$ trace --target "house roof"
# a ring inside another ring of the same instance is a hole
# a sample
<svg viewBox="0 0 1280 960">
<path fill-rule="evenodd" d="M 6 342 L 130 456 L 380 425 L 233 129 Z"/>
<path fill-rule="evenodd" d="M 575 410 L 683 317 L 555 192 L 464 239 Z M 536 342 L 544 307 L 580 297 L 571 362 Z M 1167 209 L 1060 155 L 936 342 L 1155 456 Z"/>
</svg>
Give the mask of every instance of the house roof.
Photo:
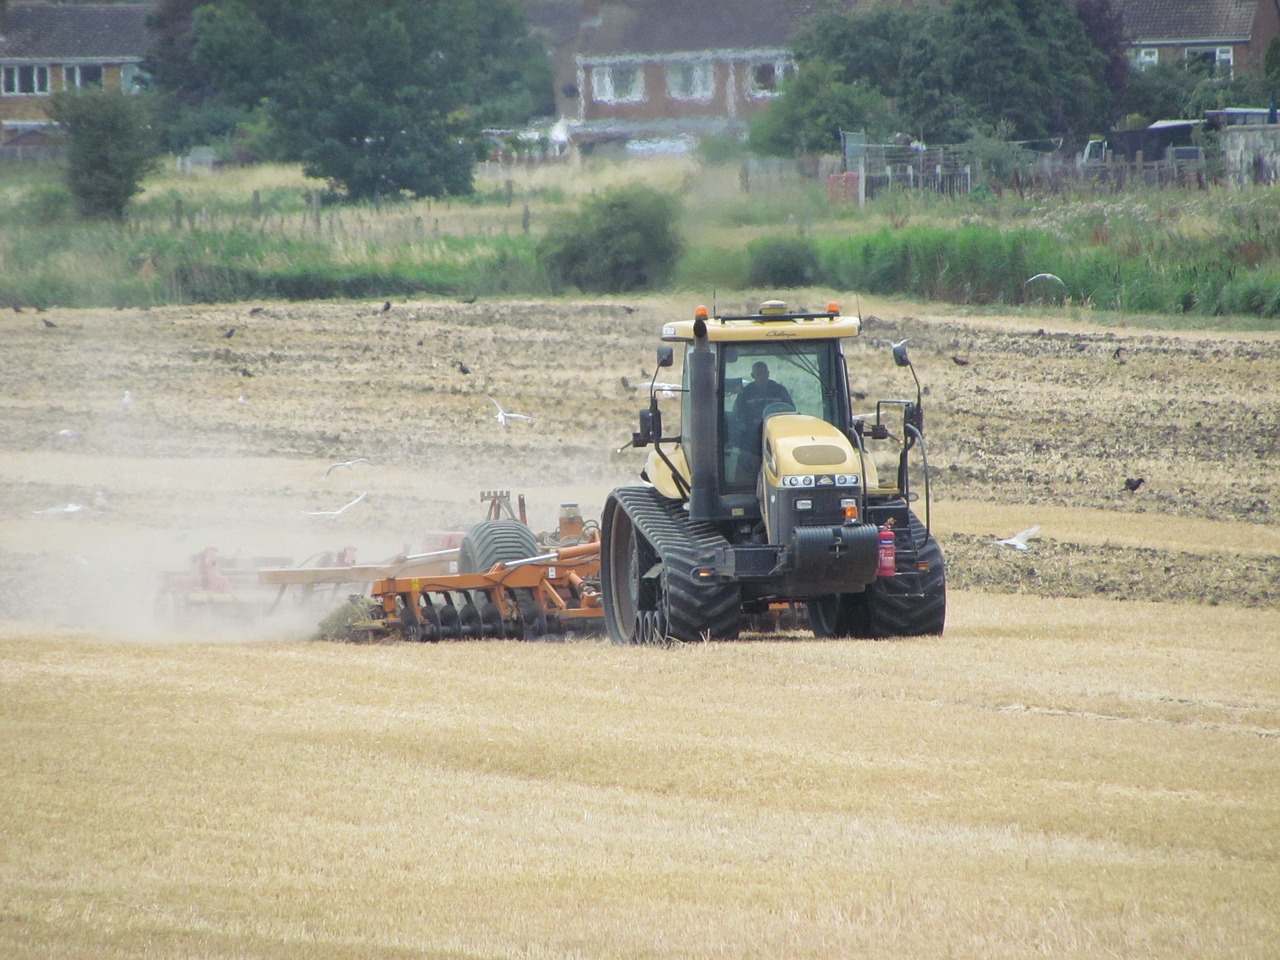
<svg viewBox="0 0 1280 960">
<path fill-rule="evenodd" d="M 1124 0 L 1120 3 L 1126 32 L 1132 42 L 1173 42 L 1199 40 L 1249 40 L 1255 19 L 1258 0 Z"/>
<path fill-rule="evenodd" d="M 603 3 L 597 20 L 584 23 L 578 49 L 579 55 L 600 56 L 632 54 L 658 54 L 707 50 L 783 48 L 795 24 L 818 5 L 814 0 L 703 0 L 631 0 L 625 3 Z"/>
<path fill-rule="evenodd" d="M 64 59 L 133 60 L 146 56 L 155 40 L 145 22 L 153 8 L 153 4 L 21 4 L 9 6 L 5 15 L 0 43 L 0 59 Z"/>
</svg>

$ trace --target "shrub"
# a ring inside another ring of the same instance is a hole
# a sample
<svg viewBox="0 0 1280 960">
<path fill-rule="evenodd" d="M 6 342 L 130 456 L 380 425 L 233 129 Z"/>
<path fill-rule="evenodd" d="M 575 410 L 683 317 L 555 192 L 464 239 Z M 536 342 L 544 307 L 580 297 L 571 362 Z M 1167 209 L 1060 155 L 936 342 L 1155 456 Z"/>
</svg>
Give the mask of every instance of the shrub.
<svg viewBox="0 0 1280 960">
<path fill-rule="evenodd" d="M 63 90 L 52 97 L 49 116 L 60 125 L 67 142 L 67 186 L 74 198 L 78 213 L 86 217 L 122 220 L 127 202 L 142 190 L 142 179 L 155 168 L 159 148 L 152 134 L 146 106 L 140 98 L 104 91 L 69 92 Z"/>
<path fill-rule="evenodd" d="M 755 286 L 773 288 L 793 288 L 813 285 L 819 278 L 819 260 L 816 248 L 808 238 L 794 235 L 761 238 L 749 244 L 748 251 L 750 259 L 749 276 L 750 283 Z"/>
<path fill-rule="evenodd" d="M 677 231 L 678 203 L 673 197 L 645 186 L 626 186 L 585 201 L 578 212 L 564 215 L 555 221 L 537 246 L 537 260 L 556 284 L 572 286 L 589 293 L 616 293 L 661 287 L 670 281 L 684 245 Z"/>
</svg>

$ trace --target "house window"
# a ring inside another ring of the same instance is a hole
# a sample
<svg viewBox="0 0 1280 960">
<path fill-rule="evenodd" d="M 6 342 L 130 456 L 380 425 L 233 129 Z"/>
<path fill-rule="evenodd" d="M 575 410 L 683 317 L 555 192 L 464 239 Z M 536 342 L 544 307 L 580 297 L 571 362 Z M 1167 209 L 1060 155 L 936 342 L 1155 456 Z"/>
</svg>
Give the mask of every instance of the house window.
<svg viewBox="0 0 1280 960">
<path fill-rule="evenodd" d="M 28 95 L 49 94 L 49 66 L 5 66 L 0 81 L 0 89 L 5 94 Z"/>
<path fill-rule="evenodd" d="M 713 71 L 711 63 L 699 63 L 695 64 L 674 64 L 667 66 L 666 79 L 668 95 L 674 100 L 695 100 L 706 101 L 711 99 L 713 94 Z"/>
<path fill-rule="evenodd" d="M 1156 66 L 1159 62 L 1159 52 L 1157 48 L 1141 48 L 1134 51 L 1133 58 L 1133 64 L 1136 69 L 1143 70 Z"/>
<path fill-rule="evenodd" d="M 778 95 L 780 84 L 794 72 L 795 66 L 792 61 L 779 59 L 781 60 L 760 61 L 750 65 L 750 80 L 749 93 L 755 97 L 769 97 Z"/>
<path fill-rule="evenodd" d="M 103 84 L 103 67 L 99 65 L 81 65 L 64 67 L 64 84 L 66 89 L 89 88 L 101 88 Z"/>
<path fill-rule="evenodd" d="M 592 71 L 592 94 L 595 101 L 607 103 L 617 103 L 638 102 L 644 100 L 644 76 L 638 64 L 614 64 L 606 66 L 597 66 Z"/>
<path fill-rule="evenodd" d="M 139 64 L 127 63 L 122 65 L 120 69 L 121 85 L 121 91 L 126 94 L 138 94 L 143 90 L 148 77 Z"/>
<path fill-rule="evenodd" d="M 1232 78 L 1233 70 L 1233 47 L 1187 47 L 1186 56 L 1188 62 L 1200 62 L 1206 64 L 1213 76 L 1228 80 Z"/>
</svg>

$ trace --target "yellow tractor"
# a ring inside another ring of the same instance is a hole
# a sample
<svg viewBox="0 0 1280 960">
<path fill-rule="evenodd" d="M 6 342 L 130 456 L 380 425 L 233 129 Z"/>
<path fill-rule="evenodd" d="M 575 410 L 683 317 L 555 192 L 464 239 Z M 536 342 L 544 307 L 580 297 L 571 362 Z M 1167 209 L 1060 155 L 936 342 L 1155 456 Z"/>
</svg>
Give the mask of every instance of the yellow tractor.
<svg viewBox="0 0 1280 960">
<path fill-rule="evenodd" d="M 750 617 L 785 607 L 802 611 L 818 637 L 886 637 L 942 633 L 945 620 L 945 565 L 929 526 L 928 476 L 920 385 L 903 343 L 892 348 L 896 365 L 909 368 L 917 386 L 915 400 L 879 400 L 872 413 L 853 414 L 842 342 L 861 333 L 861 318 L 842 315 L 834 302 L 822 313 L 792 312 L 781 301 L 767 301 L 752 315 L 713 315 L 700 306 L 692 319 L 664 325 L 662 340 L 685 349 L 681 384 L 653 384 L 631 446 L 650 448 L 639 484 L 616 488 L 608 496 L 601 518 L 600 572 L 605 624 L 611 640 L 624 644 L 735 638 Z M 680 398 L 679 433 L 667 437 L 658 400 L 663 394 Z M 912 508 L 921 496 L 911 488 L 911 451 L 919 453 L 924 519 Z M 674 365 L 674 347 L 658 350 L 658 369 Z M 890 450 L 890 466 L 878 471 L 876 452 Z"/>
</svg>

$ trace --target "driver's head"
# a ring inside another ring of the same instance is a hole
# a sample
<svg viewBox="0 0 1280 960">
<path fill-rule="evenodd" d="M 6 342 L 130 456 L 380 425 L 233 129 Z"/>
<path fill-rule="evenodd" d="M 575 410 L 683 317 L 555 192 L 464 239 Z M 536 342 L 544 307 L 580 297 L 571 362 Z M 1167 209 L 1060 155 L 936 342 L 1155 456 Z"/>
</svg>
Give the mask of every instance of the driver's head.
<svg viewBox="0 0 1280 960">
<path fill-rule="evenodd" d="M 769 368 L 764 361 L 757 361 L 753 364 L 752 371 L 752 379 L 761 384 L 769 379 Z"/>
</svg>

